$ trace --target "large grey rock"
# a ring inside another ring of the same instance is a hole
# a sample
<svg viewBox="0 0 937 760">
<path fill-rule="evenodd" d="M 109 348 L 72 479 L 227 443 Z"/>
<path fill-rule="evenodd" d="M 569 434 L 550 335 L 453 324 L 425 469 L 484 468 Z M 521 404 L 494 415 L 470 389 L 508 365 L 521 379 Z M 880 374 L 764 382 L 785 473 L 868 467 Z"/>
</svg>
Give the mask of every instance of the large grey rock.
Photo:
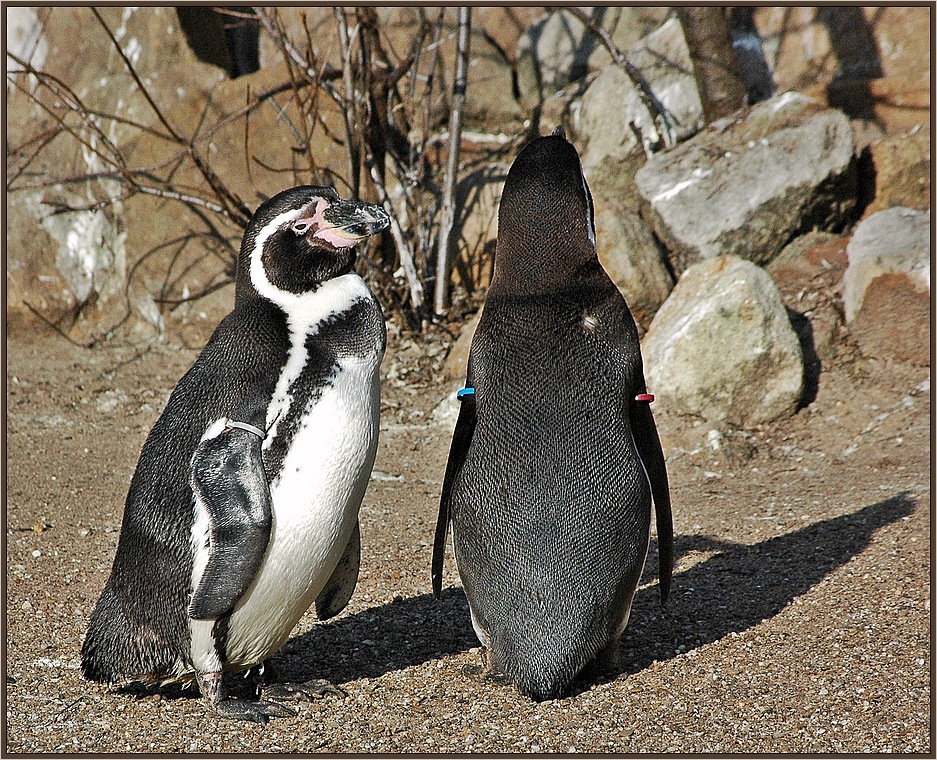
<svg viewBox="0 0 937 760">
<path fill-rule="evenodd" d="M 851 332 L 865 353 L 876 356 L 888 356 L 922 365 L 929 364 L 930 330 L 930 213 L 901 207 L 895 207 L 872 215 L 858 225 L 847 247 L 848 265 L 843 276 L 842 287 L 845 316 Z"/>
<path fill-rule="evenodd" d="M 697 261 L 727 254 L 737 255 L 762 265 L 772 260 L 796 233 L 814 228 L 829 229 L 840 225 L 857 203 L 853 135 L 848 119 L 839 111 L 824 109 L 811 99 L 792 91 L 756 105 L 741 121 L 706 130 L 669 152 L 654 154 L 636 174 L 635 181 L 655 231 L 667 247 L 673 267 L 678 273 Z"/>
<path fill-rule="evenodd" d="M 642 330 L 646 330 L 652 319 L 673 288 L 673 278 L 664 263 L 662 252 L 654 238 L 637 213 L 611 204 L 603 208 L 597 204 L 595 219 L 597 251 L 600 262 L 625 298 L 636 321 Z"/>
<path fill-rule="evenodd" d="M 557 9 L 551 11 L 528 27 L 518 40 L 516 50 L 518 87 L 522 102 L 529 108 L 533 108 L 550 96 L 588 73 L 601 70 L 611 62 L 611 55 L 591 31 L 568 11 Z M 594 20 L 605 30 L 620 49 L 627 49 L 663 22 L 670 10 L 665 7 L 597 7 L 592 10 Z"/>
<path fill-rule="evenodd" d="M 582 160 L 589 182 L 602 184 L 601 173 L 611 171 L 641 146 L 631 122 L 649 142 L 659 141 L 660 137 L 652 115 L 642 101 L 639 92 L 625 71 L 617 65 L 610 65 L 603 70 L 582 96 L 576 135 L 582 140 Z M 628 60 L 639 70 L 659 101 L 665 106 L 669 114 L 675 138 L 682 141 L 703 127 L 703 114 L 687 45 L 678 21 L 672 18 L 625 53 Z M 639 159 L 644 160 L 643 148 Z"/>
<path fill-rule="evenodd" d="M 843 296 L 846 321 L 851 322 L 862 307 L 866 291 L 873 280 L 883 274 L 899 273 L 906 274 L 921 290 L 930 291 L 930 213 L 902 207 L 895 207 L 874 214 L 858 224 L 846 249 L 849 262 L 843 278 Z"/>
<path fill-rule="evenodd" d="M 696 264 L 686 270 L 653 321 L 642 345 L 648 390 L 657 396 L 661 407 L 744 428 L 775 420 L 793 414 L 802 398 L 804 386 L 803 359 L 799 341 L 790 324 L 778 290 L 764 269 L 735 256 L 722 256 Z"/>
</svg>

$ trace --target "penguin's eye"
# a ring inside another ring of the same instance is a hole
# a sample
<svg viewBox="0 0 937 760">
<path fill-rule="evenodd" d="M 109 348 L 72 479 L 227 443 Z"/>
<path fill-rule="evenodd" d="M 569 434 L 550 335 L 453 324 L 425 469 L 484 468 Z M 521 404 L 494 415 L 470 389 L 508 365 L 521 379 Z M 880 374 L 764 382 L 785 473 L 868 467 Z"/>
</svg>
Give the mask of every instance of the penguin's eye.
<svg viewBox="0 0 937 760">
<path fill-rule="evenodd" d="M 294 233 L 301 236 L 306 234 L 313 226 L 312 221 L 308 219 L 298 219 L 291 224 L 291 228 Z"/>
</svg>

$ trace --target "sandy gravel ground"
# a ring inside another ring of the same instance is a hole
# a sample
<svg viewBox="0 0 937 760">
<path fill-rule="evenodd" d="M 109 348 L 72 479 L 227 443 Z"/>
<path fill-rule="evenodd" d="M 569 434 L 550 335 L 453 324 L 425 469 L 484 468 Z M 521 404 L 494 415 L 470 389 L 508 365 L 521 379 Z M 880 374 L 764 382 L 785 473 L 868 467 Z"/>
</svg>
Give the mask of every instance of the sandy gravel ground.
<svg viewBox="0 0 937 760">
<path fill-rule="evenodd" d="M 126 491 L 143 438 L 196 351 L 181 346 L 77 348 L 56 337 L 18 337 L 8 342 L 6 473 L 6 750 L 13 752 L 602 752 L 931 752 L 930 465 L 931 416 L 929 371 L 862 360 L 828 368 L 812 406 L 778 427 L 722 438 L 656 408 L 670 467 L 678 562 L 671 602 L 660 608 L 653 551 L 623 642 L 621 670 L 587 674 L 569 698 L 535 705 L 512 688 L 464 672 L 478 662 L 478 650 L 450 554 L 442 601 L 433 600 L 428 582 L 432 535 L 451 426 L 432 424 L 432 409 L 451 387 L 438 378 L 443 349 L 394 339 L 387 358 L 382 435 L 375 472 L 360 515 L 364 555 L 358 588 L 344 613 L 322 625 L 308 612 L 275 662 L 290 679 L 328 678 L 348 694 L 297 704 L 298 714 L 262 725 L 223 721 L 208 714 L 195 689 L 115 690 L 81 681 L 77 658 L 90 611 L 110 569 Z"/>
</svg>

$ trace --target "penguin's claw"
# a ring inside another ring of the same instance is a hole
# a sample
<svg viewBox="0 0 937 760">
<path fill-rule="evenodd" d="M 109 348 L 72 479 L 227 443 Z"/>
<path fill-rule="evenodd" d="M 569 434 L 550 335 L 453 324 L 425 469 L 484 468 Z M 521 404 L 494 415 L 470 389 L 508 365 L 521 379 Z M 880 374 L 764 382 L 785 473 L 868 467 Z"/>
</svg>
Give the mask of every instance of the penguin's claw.
<svg viewBox="0 0 937 760">
<path fill-rule="evenodd" d="M 264 684 L 260 690 L 264 698 L 271 698 L 279 700 L 293 700 L 304 699 L 309 701 L 326 696 L 332 695 L 340 697 L 347 697 L 347 692 L 323 679 L 312 679 L 301 683 L 281 682 Z"/>
<path fill-rule="evenodd" d="M 259 723 L 267 723 L 270 717 L 290 717 L 296 715 L 295 711 L 283 705 L 273 702 L 262 700 L 248 700 L 226 696 L 221 672 L 196 673 L 197 680 L 203 697 L 213 711 L 218 715 L 229 719 L 253 721 Z"/>
<path fill-rule="evenodd" d="M 486 668 L 480 665 L 466 665 L 461 666 L 461 671 L 464 676 L 481 679 L 487 681 L 501 685 L 511 684 L 510 679 L 504 674 L 494 670 Z"/>
<path fill-rule="evenodd" d="M 275 702 L 263 701 L 254 701 L 232 698 L 226 698 L 211 705 L 212 710 L 220 716 L 231 719 L 252 721 L 259 723 L 267 723 L 270 717 L 289 717 L 297 715 L 295 711 L 285 706 Z"/>
<path fill-rule="evenodd" d="M 484 675 L 485 680 L 501 685 L 508 685 L 512 683 L 510 678 L 506 674 L 494 671 L 490 671 Z"/>
<path fill-rule="evenodd" d="M 476 677 L 496 683 L 501 684 L 509 684 L 510 680 L 506 675 L 495 669 L 492 663 L 490 652 L 488 648 L 483 647 L 480 653 L 480 665 L 463 665 L 461 669 L 462 674 L 469 677 Z"/>
</svg>

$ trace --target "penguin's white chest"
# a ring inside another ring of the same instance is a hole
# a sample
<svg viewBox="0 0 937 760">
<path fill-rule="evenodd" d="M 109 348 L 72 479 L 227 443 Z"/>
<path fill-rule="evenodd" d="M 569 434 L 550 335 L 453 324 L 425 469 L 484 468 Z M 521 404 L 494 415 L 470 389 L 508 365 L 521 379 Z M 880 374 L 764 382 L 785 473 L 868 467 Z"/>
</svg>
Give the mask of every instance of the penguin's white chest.
<svg viewBox="0 0 937 760">
<path fill-rule="evenodd" d="M 221 643 L 214 621 L 190 621 L 192 663 L 200 672 L 258 664 L 276 652 L 288 638 L 289 633 L 326 584 L 348 544 L 370 476 L 378 441 L 380 402 L 379 367 L 382 351 L 365 358 L 342 358 L 327 385 L 303 403 L 287 395 L 281 405 L 306 404 L 294 427 L 273 429 L 263 448 L 274 444 L 278 435 L 290 436 L 281 467 L 270 482 L 273 515 L 270 537 L 262 563 L 253 581 L 232 611 Z M 194 564 L 196 581 L 208 558 L 197 551 Z M 201 523 L 207 531 L 207 518 L 196 505 L 196 534 Z M 272 416 L 282 413 L 275 396 L 270 406 Z"/>
<path fill-rule="evenodd" d="M 369 479 L 377 447 L 380 411 L 378 361 L 346 358 L 333 381 L 312 404 L 296 428 L 278 476 L 271 483 L 273 519 L 268 549 L 254 582 L 236 606 L 230 621 L 226 649 L 229 663 L 250 663 L 265 659 L 284 643 L 289 633 L 328 581 L 350 538 Z"/>
</svg>

